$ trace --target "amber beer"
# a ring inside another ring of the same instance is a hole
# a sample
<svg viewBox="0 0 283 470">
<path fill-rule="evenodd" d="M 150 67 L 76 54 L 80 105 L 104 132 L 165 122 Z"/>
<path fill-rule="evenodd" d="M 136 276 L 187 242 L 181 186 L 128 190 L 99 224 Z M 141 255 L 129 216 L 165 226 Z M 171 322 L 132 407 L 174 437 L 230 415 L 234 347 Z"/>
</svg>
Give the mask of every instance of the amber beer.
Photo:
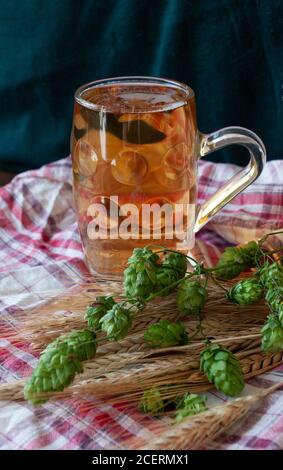
<svg viewBox="0 0 283 470">
<path fill-rule="evenodd" d="M 194 91 L 186 85 L 175 81 L 149 77 L 120 77 L 112 79 L 100 80 L 83 86 L 76 91 L 71 143 L 73 170 L 74 196 L 80 233 L 88 264 L 92 272 L 109 273 L 114 274 L 122 271 L 133 248 L 148 245 L 163 246 L 187 252 L 194 244 L 194 234 L 226 204 L 256 179 L 261 172 L 266 158 L 264 146 L 259 137 L 247 129 L 236 127 L 226 127 L 210 134 L 203 134 L 197 130 Z M 249 151 L 251 158 L 249 164 L 229 180 L 196 210 L 197 164 L 198 158 L 231 144 L 244 145 Z"/>
<path fill-rule="evenodd" d="M 188 249 L 188 242 L 175 233 L 176 223 L 186 235 L 190 221 L 188 210 L 190 203 L 194 204 L 196 195 L 195 172 L 192 171 L 196 161 L 195 151 L 196 127 L 195 107 L 193 99 L 188 99 L 185 93 L 178 89 L 157 85 L 115 85 L 87 89 L 82 98 L 89 103 L 89 108 L 76 101 L 74 112 L 74 123 L 72 135 L 72 150 L 74 191 L 80 232 L 89 264 L 99 271 L 117 272 L 121 270 L 134 247 L 149 245 L 164 245 L 173 249 Z M 136 205 L 139 216 L 137 222 L 138 226 L 131 227 L 133 236 L 126 240 L 119 236 L 119 231 L 115 229 L 115 225 L 121 225 L 128 215 L 122 210 L 125 204 Z M 103 239 L 95 239 L 89 236 L 96 213 L 91 206 L 97 203 L 102 204 L 105 208 L 107 215 L 104 226 L 109 236 L 104 232 Z M 149 218 L 144 215 L 152 205 L 161 207 L 161 212 L 154 217 L 153 210 Z M 168 218 L 167 227 L 165 213 L 162 208 L 171 205 L 173 217 Z M 118 236 L 114 240 L 110 235 L 110 226 Z M 116 217 L 111 220 L 111 211 Z M 185 209 L 182 214 L 182 204 Z"/>
</svg>

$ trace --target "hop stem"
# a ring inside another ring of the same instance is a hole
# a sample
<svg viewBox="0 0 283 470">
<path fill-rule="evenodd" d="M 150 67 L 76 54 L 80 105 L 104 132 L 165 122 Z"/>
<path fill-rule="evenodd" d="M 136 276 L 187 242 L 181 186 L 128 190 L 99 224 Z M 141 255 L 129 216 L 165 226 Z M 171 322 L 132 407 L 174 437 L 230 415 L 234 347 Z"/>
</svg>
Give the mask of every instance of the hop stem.
<svg viewBox="0 0 283 470">
<path fill-rule="evenodd" d="M 163 293 L 166 292 L 167 289 L 172 289 L 180 284 L 181 282 L 194 276 L 198 274 L 196 273 L 190 273 L 189 275 L 173 283 L 167 287 L 157 292 L 150 295 L 145 301 L 147 303 L 154 299 L 154 298 L 162 296 Z"/>
<path fill-rule="evenodd" d="M 274 235 L 283 234 L 283 230 L 281 230 L 277 231 L 271 232 L 267 234 L 258 241 L 258 246 L 259 244 L 260 248 L 267 239 L 269 237 Z"/>
</svg>

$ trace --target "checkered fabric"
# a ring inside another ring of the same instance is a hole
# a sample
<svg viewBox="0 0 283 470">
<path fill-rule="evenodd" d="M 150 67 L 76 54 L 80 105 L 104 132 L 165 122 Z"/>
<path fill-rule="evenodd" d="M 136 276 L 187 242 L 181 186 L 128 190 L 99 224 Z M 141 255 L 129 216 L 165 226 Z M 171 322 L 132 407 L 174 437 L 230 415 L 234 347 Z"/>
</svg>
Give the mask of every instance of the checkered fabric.
<svg viewBox="0 0 283 470">
<path fill-rule="evenodd" d="M 66 290 L 69 286 L 81 281 L 87 270 L 85 265 L 73 207 L 70 158 L 66 158 L 55 163 L 19 175 L 8 185 L 0 189 L 0 323 L 2 330 L 0 337 L 0 370 L 1 382 L 11 382 L 30 374 L 37 360 L 33 352 L 25 344 L 6 339 L 2 329 L 13 327 L 17 312 L 37 305 L 44 299 Z M 130 437 L 146 431 L 147 418 L 137 420 L 137 412 L 123 404 L 114 406 L 82 398 L 48 403 L 38 407 L 33 407 L 26 403 L 3 403 L 0 407 L 0 449 L 106 449 L 119 443 L 119 435 Z M 240 243 L 259 237 L 266 232 L 283 227 L 283 160 L 268 163 L 261 177 L 251 186 L 228 205 L 198 234 L 196 247 L 208 265 L 212 264 L 227 244 Z M 209 445 L 208 449 L 283 449 L 283 394 L 279 390 L 263 401 L 259 407 Z M 201 162 L 199 168 L 199 202 L 204 201 L 233 174 L 238 170 L 237 166 Z M 283 376 L 283 366 L 250 381 L 245 390 L 246 394 L 281 380 Z M 207 394 L 209 404 L 218 403 L 226 399 L 219 393 L 214 391 Z"/>
</svg>

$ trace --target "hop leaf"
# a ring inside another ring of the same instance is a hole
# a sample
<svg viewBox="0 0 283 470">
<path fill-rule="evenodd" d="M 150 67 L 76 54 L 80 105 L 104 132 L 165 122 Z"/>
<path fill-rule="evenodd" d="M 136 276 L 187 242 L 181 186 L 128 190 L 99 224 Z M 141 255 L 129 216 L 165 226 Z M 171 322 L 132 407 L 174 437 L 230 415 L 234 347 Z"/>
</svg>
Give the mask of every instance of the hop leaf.
<svg viewBox="0 0 283 470">
<path fill-rule="evenodd" d="M 235 355 L 230 351 L 222 346 L 214 343 L 209 345 L 201 352 L 200 359 L 200 370 L 205 373 L 209 381 L 214 384 L 217 389 L 229 396 L 236 396 L 240 394 L 244 387 L 244 379 L 242 370 L 239 362 Z"/>
<path fill-rule="evenodd" d="M 281 307 L 280 307 L 283 303 L 283 286 L 281 287 L 275 288 L 271 288 L 267 290 L 265 299 L 268 304 L 273 311 L 278 312 L 280 312 L 279 311 Z"/>
<path fill-rule="evenodd" d="M 155 414 L 157 414 L 163 412 L 165 404 L 164 405 L 164 400 L 161 398 L 160 389 L 156 387 L 150 389 L 145 391 L 142 396 L 139 403 L 139 410 L 144 413 Z"/>
<path fill-rule="evenodd" d="M 127 297 L 144 300 L 152 293 L 153 293 L 157 284 L 156 275 L 156 270 L 158 266 L 159 258 L 156 254 L 146 247 L 134 249 L 132 256 L 128 260 L 129 265 L 124 272 L 124 286 Z"/>
<path fill-rule="evenodd" d="M 100 319 L 101 329 L 106 332 L 108 339 L 118 341 L 123 339 L 126 335 L 132 323 L 132 321 L 129 310 L 119 304 L 116 304 Z"/>
<path fill-rule="evenodd" d="M 260 280 L 265 288 L 268 289 L 283 287 L 283 266 L 277 263 L 273 263 L 271 264 L 263 266 L 258 272 L 259 277 L 260 275 Z"/>
<path fill-rule="evenodd" d="M 85 319 L 87 320 L 88 326 L 91 330 L 97 331 L 101 329 L 100 319 L 115 305 L 115 300 L 114 302 L 113 296 L 99 296 L 95 299 L 97 300 L 87 307 L 86 312 Z"/>
<path fill-rule="evenodd" d="M 176 407 L 178 411 L 177 412 L 174 420 L 178 423 L 182 421 L 186 417 L 195 415 L 204 411 L 207 409 L 205 402 L 206 398 L 197 394 L 185 393 L 183 397 L 177 401 Z"/>
<path fill-rule="evenodd" d="M 257 242 L 255 241 L 251 241 L 237 248 L 240 250 L 241 254 L 242 257 L 247 264 L 251 267 L 255 266 L 257 262 L 257 258 L 260 253 L 260 248 Z"/>
<path fill-rule="evenodd" d="M 278 316 L 274 314 L 270 314 L 267 318 L 266 322 L 261 330 L 262 338 L 261 347 L 263 351 L 274 352 L 279 351 L 283 349 L 283 326 Z"/>
<path fill-rule="evenodd" d="M 229 247 L 224 250 L 216 266 L 215 274 L 217 278 L 225 280 L 231 279 L 237 276 L 246 269 L 246 264 L 243 259 L 240 253 L 238 248 L 234 247 Z"/>
<path fill-rule="evenodd" d="M 147 343 L 153 348 L 163 348 L 172 346 L 181 345 L 187 344 L 188 338 L 184 325 L 180 322 L 175 323 L 168 320 L 160 320 L 160 321 L 149 326 L 144 334 L 144 338 Z"/>
<path fill-rule="evenodd" d="M 169 252 L 171 253 L 167 253 L 163 262 L 162 266 L 173 269 L 175 271 L 177 279 L 180 279 L 184 277 L 186 273 L 187 269 L 187 260 L 185 256 L 180 253 L 175 252 L 173 253 Z"/>
<path fill-rule="evenodd" d="M 178 274 L 173 269 L 169 268 L 158 267 L 156 271 L 156 278 L 157 284 L 155 290 L 157 292 L 163 290 L 164 290 L 160 296 L 165 296 L 169 294 L 174 288 L 176 286 L 166 288 L 166 287 L 171 285 L 178 281 Z"/>
<path fill-rule="evenodd" d="M 72 382 L 77 372 L 81 373 L 83 369 L 81 361 L 95 357 L 97 345 L 95 333 L 88 330 L 81 330 L 79 331 L 74 331 L 59 338 L 48 345 L 41 355 L 36 368 L 24 388 L 24 395 L 27 400 L 34 404 L 44 403 L 47 399 L 40 397 L 41 394 L 54 391 L 61 391 Z"/>
<path fill-rule="evenodd" d="M 263 294 L 263 290 L 261 285 L 256 278 L 250 278 L 241 281 L 234 285 L 229 291 L 227 295 L 231 301 L 241 305 L 247 305 L 252 304 L 258 302 L 261 298 Z"/>
<path fill-rule="evenodd" d="M 234 278 L 247 269 L 256 265 L 256 258 L 259 251 L 259 247 L 257 243 L 252 241 L 240 247 L 229 247 L 224 250 L 220 257 L 218 262 L 215 267 L 216 269 L 215 273 L 216 277 L 220 279 L 227 280 Z"/>
<path fill-rule="evenodd" d="M 207 290 L 202 286 L 200 282 L 195 280 L 186 280 L 182 281 L 178 288 L 177 299 L 177 304 L 180 311 L 185 314 L 192 314 L 196 315 L 200 313 L 204 306 L 206 302 L 208 295 Z"/>
</svg>

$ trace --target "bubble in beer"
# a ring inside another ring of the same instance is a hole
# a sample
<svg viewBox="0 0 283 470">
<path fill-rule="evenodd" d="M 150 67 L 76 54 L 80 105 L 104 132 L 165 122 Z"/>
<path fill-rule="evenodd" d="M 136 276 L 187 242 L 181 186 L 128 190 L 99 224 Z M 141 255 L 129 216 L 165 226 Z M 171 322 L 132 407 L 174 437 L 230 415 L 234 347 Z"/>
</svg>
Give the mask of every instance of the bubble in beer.
<svg viewBox="0 0 283 470">
<path fill-rule="evenodd" d="M 166 153 L 163 158 L 164 171 L 166 178 L 172 180 L 176 180 L 180 178 L 183 174 L 185 170 L 186 166 L 186 162 L 188 151 L 186 144 L 182 143 L 178 143 L 178 144 L 171 148 Z"/>
<path fill-rule="evenodd" d="M 91 176 L 96 172 L 98 158 L 97 153 L 94 147 L 84 140 L 79 140 L 76 145 L 73 157 L 73 164 L 74 172 L 78 173 L 83 176 Z"/>
<path fill-rule="evenodd" d="M 119 153 L 116 158 L 112 160 L 112 173 L 116 180 L 123 184 L 134 186 L 142 182 L 148 171 L 148 166 L 145 157 L 136 151 L 132 150 L 124 150 Z"/>
</svg>

